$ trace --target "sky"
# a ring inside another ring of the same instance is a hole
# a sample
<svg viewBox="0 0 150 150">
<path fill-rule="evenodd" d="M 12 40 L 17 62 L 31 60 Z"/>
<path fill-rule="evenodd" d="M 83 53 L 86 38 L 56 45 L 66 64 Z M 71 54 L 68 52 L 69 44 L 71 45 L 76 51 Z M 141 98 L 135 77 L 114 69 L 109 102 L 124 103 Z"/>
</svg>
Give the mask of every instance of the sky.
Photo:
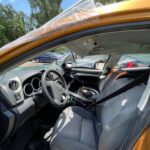
<svg viewBox="0 0 150 150">
<path fill-rule="evenodd" d="M 11 4 L 15 9 L 15 10 L 19 11 L 23 11 L 26 15 L 30 15 L 31 11 L 30 6 L 28 2 L 28 0 L 0 0 L 0 3 L 5 4 Z M 62 0 L 62 2 L 61 7 L 65 10 L 66 9 L 78 1 L 79 0 Z"/>
</svg>

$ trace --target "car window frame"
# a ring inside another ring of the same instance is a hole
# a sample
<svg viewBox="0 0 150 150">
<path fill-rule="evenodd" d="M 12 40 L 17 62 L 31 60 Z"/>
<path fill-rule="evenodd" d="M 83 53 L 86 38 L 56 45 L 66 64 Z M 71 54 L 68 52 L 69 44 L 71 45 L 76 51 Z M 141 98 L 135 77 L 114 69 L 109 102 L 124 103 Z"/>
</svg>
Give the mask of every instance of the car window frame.
<svg viewBox="0 0 150 150">
<path fill-rule="evenodd" d="M 21 64 L 26 61 L 31 59 L 36 56 L 40 53 L 46 53 L 48 50 L 49 49 L 59 45 L 61 45 L 67 42 L 78 39 L 83 37 L 88 36 L 95 34 L 106 33 L 110 32 L 125 31 L 127 30 L 148 29 L 150 28 L 150 21 L 142 21 L 140 22 L 125 23 L 119 24 L 109 25 L 95 28 L 89 29 L 82 31 L 77 32 L 57 39 L 44 44 L 32 49 L 32 50 L 19 56 L 4 64 L 0 66 L 0 74 L 2 74 L 12 69 L 20 64 Z"/>
</svg>

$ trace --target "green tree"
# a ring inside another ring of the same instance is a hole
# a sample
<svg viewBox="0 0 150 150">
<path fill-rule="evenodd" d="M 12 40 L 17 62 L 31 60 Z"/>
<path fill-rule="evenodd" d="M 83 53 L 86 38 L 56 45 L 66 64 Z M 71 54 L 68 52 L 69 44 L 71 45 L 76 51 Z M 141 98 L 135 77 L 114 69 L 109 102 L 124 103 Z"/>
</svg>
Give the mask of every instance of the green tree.
<svg viewBox="0 0 150 150">
<path fill-rule="evenodd" d="M 26 33 L 27 27 L 26 29 L 25 18 L 24 20 L 25 16 L 24 13 L 21 12 L 17 12 L 13 9 L 11 5 L 5 5 L 5 6 L 1 4 L 0 5 L 0 47 L 18 38 Z"/>
<path fill-rule="evenodd" d="M 33 25 L 34 26 L 38 27 L 42 25 L 57 15 L 58 15 L 61 10 L 60 6 L 62 1 L 63 0 L 28 0 L 31 7 L 32 14 L 31 15 L 31 21 Z"/>
</svg>

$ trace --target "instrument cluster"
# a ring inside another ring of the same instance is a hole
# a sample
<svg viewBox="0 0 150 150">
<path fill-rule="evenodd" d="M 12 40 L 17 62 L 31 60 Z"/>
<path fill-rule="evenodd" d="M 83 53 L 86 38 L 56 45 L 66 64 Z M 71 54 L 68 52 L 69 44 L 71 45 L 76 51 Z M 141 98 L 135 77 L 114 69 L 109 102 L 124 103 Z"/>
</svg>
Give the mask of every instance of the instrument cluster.
<svg viewBox="0 0 150 150">
<path fill-rule="evenodd" d="M 25 96 L 28 97 L 29 97 L 42 92 L 41 83 L 41 75 L 37 74 L 39 75 L 36 75 L 26 80 L 23 84 L 23 91 Z"/>
</svg>

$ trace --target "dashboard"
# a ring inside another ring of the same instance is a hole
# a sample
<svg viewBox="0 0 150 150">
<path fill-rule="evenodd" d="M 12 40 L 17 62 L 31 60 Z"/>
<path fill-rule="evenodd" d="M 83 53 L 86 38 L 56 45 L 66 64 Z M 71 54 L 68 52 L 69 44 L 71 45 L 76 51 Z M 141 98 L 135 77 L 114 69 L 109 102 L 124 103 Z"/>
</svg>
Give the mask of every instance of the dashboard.
<svg viewBox="0 0 150 150">
<path fill-rule="evenodd" d="M 56 70 L 62 75 L 64 75 L 63 69 L 57 65 L 53 64 L 54 65 L 48 64 L 50 65 L 46 65 L 35 67 L 29 67 L 23 68 L 25 67 L 16 68 L 13 70 L 0 77 L 0 98 L 6 102 L 10 108 L 14 107 L 19 104 L 23 103 L 26 99 L 31 98 L 35 97 L 34 96 L 42 94 L 41 81 L 42 75 L 44 72 L 44 71 L 52 69 Z"/>
<path fill-rule="evenodd" d="M 29 75 L 29 73 L 25 75 L 27 77 L 23 77 L 25 76 L 23 74 L 21 78 L 20 76 L 13 77 L 4 82 L 0 86 L 0 95 L 4 97 L 2 98 L 7 102 L 10 107 L 13 107 L 27 99 L 36 95 L 37 94 L 41 94 L 42 92 L 41 86 L 41 82 L 42 72 L 31 72 Z"/>
<path fill-rule="evenodd" d="M 26 121 L 33 116 L 42 109 L 45 105 L 49 103 L 48 99 L 45 97 L 42 91 L 41 84 L 41 80 L 43 73 L 47 70 L 53 69 L 57 71 L 63 76 L 64 72 L 62 68 L 56 65 L 49 64 L 49 65 L 40 66 L 36 67 L 23 68 L 19 67 L 12 70 L 8 72 L 1 76 L 0 77 L 0 117 L 2 130 L 0 130 L 4 132 L 0 133 L 0 143 L 6 139 L 10 136 L 14 129 L 16 129 L 20 126 Z"/>
</svg>

